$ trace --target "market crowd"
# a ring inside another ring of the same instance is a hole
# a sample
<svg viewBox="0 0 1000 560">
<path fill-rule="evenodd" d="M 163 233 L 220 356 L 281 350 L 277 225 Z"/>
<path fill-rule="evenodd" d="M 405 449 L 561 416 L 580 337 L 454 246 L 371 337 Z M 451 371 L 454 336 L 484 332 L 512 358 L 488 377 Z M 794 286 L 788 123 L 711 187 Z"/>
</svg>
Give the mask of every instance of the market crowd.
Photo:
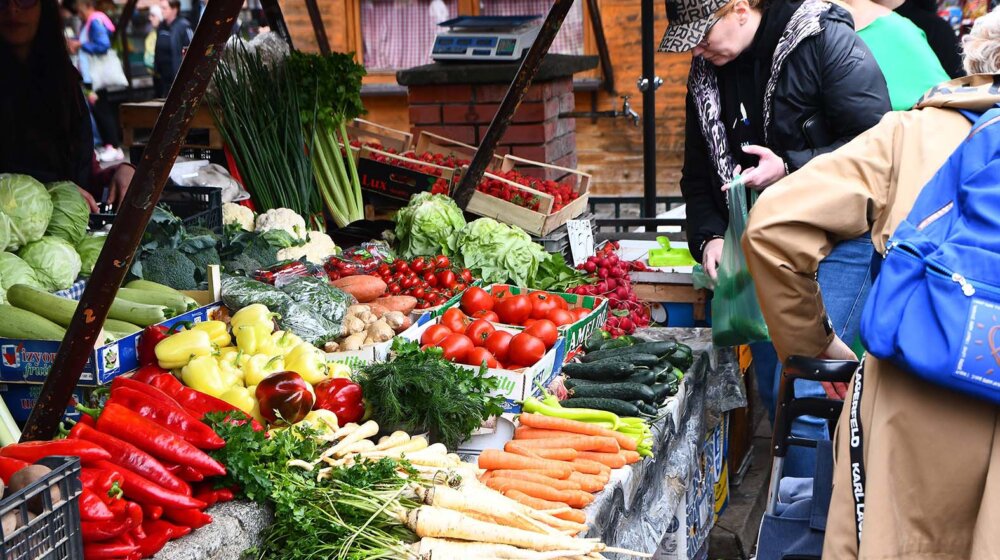
<svg viewBox="0 0 1000 560">
<path fill-rule="evenodd" d="M 782 361 L 791 356 L 862 362 L 851 384 L 797 383 L 795 396 L 846 399 L 836 430 L 822 419 L 805 417 L 793 423 L 792 434 L 819 441 L 835 433 L 833 490 L 823 549 L 823 558 L 946 559 L 1000 557 L 1000 487 L 992 461 L 1000 461 L 996 388 L 953 379 L 952 370 L 926 372 L 917 356 L 955 352 L 934 336 L 935 319 L 948 314 L 964 329 L 967 309 L 932 312 L 948 291 L 894 303 L 888 286 L 906 286 L 925 276 L 924 263 L 903 269 L 899 249 L 889 258 L 893 235 L 918 236 L 925 244 L 944 227 L 975 229 L 963 245 L 935 238 L 955 272 L 948 281 L 965 297 L 999 284 L 1000 268 L 981 253 L 997 235 L 994 201 L 1000 193 L 1000 177 L 991 167 L 997 153 L 993 109 L 1000 101 L 1000 11 L 981 16 L 961 42 L 933 4 L 919 0 L 795 0 L 667 0 L 669 26 L 659 50 L 693 53 L 688 85 L 685 155 L 680 188 L 687 204 L 687 232 L 691 251 L 710 277 L 717 278 L 729 220 L 729 189 L 758 191 L 741 244 L 771 341 L 751 344 L 760 396 L 774 418 Z M 930 320 L 926 329 L 888 324 L 896 338 L 881 360 L 864 352 L 870 341 L 889 335 L 869 327 L 868 305 L 880 313 L 892 305 Z M 786 476 L 812 477 L 816 453 L 800 448 L 788 453 Z M 993 335 L 998 328 L 995 314 L 971 322 Z M 919 224 L 908 214 L 933 208 Z M 1000 366 L 997 352 L 979 357 Z M 904 279 L 902 270 L 918 270 Z"/>
</svg>

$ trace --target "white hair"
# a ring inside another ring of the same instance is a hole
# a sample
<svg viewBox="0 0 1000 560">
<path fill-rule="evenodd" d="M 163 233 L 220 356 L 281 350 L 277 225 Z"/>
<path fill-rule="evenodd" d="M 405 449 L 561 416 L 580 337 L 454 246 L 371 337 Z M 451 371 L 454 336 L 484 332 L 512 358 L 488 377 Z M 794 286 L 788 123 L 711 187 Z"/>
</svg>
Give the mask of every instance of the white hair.
<svg viewBox="0 0 1000 560">
<path fill-rule="evenodd" d="M 162 10 L 159 5 L 153 5 L 149 6 L 149 15 L 158 19 L 161 20 L 163 19 L 163 15 Z"/>
<path fill-rule="evenodd" d="M 1000 74 L 1000 8 L 996 8 L 988 13 L 976 19 L 971 31 L 963 38 L 962 45 L 965 70 L 970 74 Z"/>
</svg>

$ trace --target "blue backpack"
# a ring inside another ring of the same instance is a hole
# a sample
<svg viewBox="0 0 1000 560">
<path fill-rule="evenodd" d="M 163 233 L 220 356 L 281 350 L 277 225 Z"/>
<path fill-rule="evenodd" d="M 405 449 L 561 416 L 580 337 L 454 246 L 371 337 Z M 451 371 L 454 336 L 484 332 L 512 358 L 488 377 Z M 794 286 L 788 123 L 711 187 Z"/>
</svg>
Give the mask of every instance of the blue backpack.
<svg viewBox="0 0 1000 560">
<path fill-rule="evenodd" d="M 873 356 L 889 361 L 931 383 L 1000 404 L 1000 108 L 993 108 L 982 115 L 962 112 L 974 122 L 971 132 L 918 195 L 912 210 L 892 235 L 862 316 L 861 335 L 866 348 Z"/>
</svg>

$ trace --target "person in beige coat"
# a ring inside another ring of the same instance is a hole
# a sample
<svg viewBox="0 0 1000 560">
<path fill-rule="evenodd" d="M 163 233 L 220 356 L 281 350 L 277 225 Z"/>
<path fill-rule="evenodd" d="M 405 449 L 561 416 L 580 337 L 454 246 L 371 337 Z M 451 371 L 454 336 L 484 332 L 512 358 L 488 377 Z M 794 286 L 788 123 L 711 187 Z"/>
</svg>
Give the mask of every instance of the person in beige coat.
<svg viewBox="0 0 1000 560">
<path fill-rule="evenodd" d="M 854 360 L 850 348 L 830 331 L 816 277 L 818 265 L 837 242 L 869 233 L 880 254 L 897 225 L 906 217 L 921 189 L 969 133 L 972 122 L 957 109 L 985 111 L 1000 101 L 1000 12 L 995 11 L 979 19 L 965 42 L 964 62 L 970 76 L 942 84 L 928 92 L 913 111 L 888 113 L 876 126 L 833 153 L 817 157 L 801 169 L 766 190 L 752 210 L 743 243 L 762 309 L 780 359 L 795 355 Z M 870 357 L 866 358 L 860 412 L 864 469 L 863 530 L 859 539 L 855 523 L 855 487 L 849 457 L 851 406 L 845 406 L 835 439 L 834 487 L 825 540 L 823 560 L 839 560 L 847 558 L 917 560 L 1000 559 L 1000 407 L 926 383 L 888 363 Z M 852 402 L 853 386 L 826 387 L 828 394 Z"/>
</svg>

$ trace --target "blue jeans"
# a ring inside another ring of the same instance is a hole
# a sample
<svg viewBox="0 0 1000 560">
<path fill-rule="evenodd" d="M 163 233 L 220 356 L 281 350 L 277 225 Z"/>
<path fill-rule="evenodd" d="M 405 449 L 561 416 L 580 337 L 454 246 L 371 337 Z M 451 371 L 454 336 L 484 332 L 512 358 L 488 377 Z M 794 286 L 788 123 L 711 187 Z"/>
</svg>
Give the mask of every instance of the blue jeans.
<svg viewBox="0 0 1000 560">
<path fill-rule="evenodd" d="M 827 313 L 837 334 L 846 344 L 851 345 L 859 334 L 861 314 L 871 285 L 870 270 L 873 247 L 870 236 L 866 235 L 839 243 L 819 265 L 818 280 Z M 773 348 L 769 343 L 758 343 L 751 346 L 761 398 L 773 422 L 779 386 L 781 367 Z M 811 477 L 815 471 L 815 450 L 810 448 L 790 447 L 784 469 L 784 476 Z M 829 431 L 825 419 L 807 416 L 797 419 L 792 426 L 792 435 L 815 440 L 829 440 Z M 826 393 L 818 382 L 797 381 L 795 394 L 797 398 L 812 396 L 825 397 Z"/>
</svg>

